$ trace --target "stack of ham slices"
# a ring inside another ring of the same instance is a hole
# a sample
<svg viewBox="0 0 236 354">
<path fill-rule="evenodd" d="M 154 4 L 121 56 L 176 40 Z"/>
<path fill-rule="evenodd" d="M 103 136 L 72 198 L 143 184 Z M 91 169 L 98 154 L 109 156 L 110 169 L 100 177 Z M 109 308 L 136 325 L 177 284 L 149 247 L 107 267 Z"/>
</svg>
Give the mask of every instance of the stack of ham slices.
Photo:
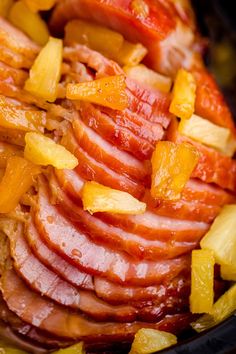
<svg viewBox="0 0 236 354">
<path fill-rule="evenodd" d="M 47 121 L 43 128 L 52 131 L 56 139 L 78 158 L 79 164 L 74 170 L 63 170 L 49 168 L 38 178 L 30 207 L 19 205 L 24 218 L 0 218 L 0 225 L 3 233 L 7 238 L 2 249 L 0 318 L 22 346 L 22 337 L 32 352 L 43 352 L 83 340 L 87 348 L 95 351 L 114 346 L 118 343 L 130 343 L 138 329 L 145 327 L 163 330 L 178 334 L 186 329 L 194 318 L 189 309 L 191 254 L 207 231 L 223 205 L 235 202 L 236 188 L 236 161 L 214 149 L 180 135 L 177 130 L 177 120 L 169 111 L 171 95 L 145 86 L 130 78 L 126 78 L 126 91 L 128 98 L 128 107 L 122 112 L 87 102 L 71 101 L 62 97 L 54 103 L 45 102 L 24 91 L 23 86 L 30 67 L 40 48 L 23 34 L 4 20 L 0 18 L 0 93 L 17 106 L 45 112 Z M 160 73 L 174 78 L 179 67 L 183 66 L 192 72 L 197 83 L 195 112 L 216 124 L 230 129 L 235 134 L 235 128 L 231 114 L 214 80 L 204 67 L 200 58 L 202 42 L 196 30 L 192 10 L 187 2 L 167 0 L 145 0 L 149 13 L 144 17 L 134 12 L 130 6 L 131 0 L 60 0 L 53 11 L 50 23 L 53 32 L 59 34 L 68 20 L 81 18 L 106 26 L 119 32 L 129 41 L 142 43 L 149 51 L 144 61 L 147 66 Z M 199 151 L 199 161 L 184 189 L 181 198 L 176 201 L 155 199 L 150 195 L 151 173 L 151 156 L 159 140 L 178 142 L 187 141 Z M 66 83 L 86 81 L 113 75 L 125 74 L 121 66 L 84 45 L 65 43 L 62 78 L 60 83 L 62 91 Z M 127 192 L 147 204 L 146 213 L 139 215 L 127 215 L 99 212 L 92 215 L 83 209 L 81 190 L 85 181 L 94 181 L 115 189 Z M 24 145 L 24 133 L 16 131 L 15 136 L 6 128 L 0 127 L 0 141 Z M 219 295 L 224 284 L 215 274 L 215 296 Z"/>
</svg>

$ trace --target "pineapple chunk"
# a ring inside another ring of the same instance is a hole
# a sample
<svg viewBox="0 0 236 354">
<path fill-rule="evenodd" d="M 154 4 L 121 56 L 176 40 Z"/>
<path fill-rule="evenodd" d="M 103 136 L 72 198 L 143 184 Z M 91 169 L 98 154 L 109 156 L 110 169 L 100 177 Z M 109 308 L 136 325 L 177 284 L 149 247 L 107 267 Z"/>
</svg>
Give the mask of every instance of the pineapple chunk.
<svg viewBox="0 0 236 354">
<path fill-rule="evenodd" d="M 123 36 L 117 32 L 111 30 L 105 27 L 90 23 L 86 21 L 80 20 L 72 20 L 66 25 L 65 30 L 65 43 L 71 43 L 76 42 L 87 45 L 89 47 L 95 50 L 103 53 L 109 57 L 114 56 L 112 55 L 117 55 L 123 44 L 124 40 Z"/>
<path fill-rule="evenodd" d="M 112 56 L 112 59 L 116 61 L 121 65 L 126 65 L 131 66 L 138 65 L 143 59 L 146 55 L 148 51 L 147 50 L 141 43 L 134 44 L 129 42 L 125 40 L 120 50 L 117 55 Z"/>
<path fill-rule="evenodd" d="M 143 0 L 132 0 L 130 6 L 131 8 L 135 14 L 135 15 L 140 17 L 141 18 L 146 18 L 149 14 L 149 7 L 147 3 Z"/>
<path fill-rule="evenodd" d="M 128 193 L 110 188 L 95 182 L 85 182 L 82 192 L 82 200 L 84 209 L 89 211 L 91 214 L 95 212 L 107 212 L 125 214 L 141 214 L 145 212 L 146 208 L 146 204 L 138 200 Z"/>
<path fill-rule="evenodd" d="M 171 346 L 177 343 L 177 337 L 174 335 L 170 333 L 162 331 L 151 329 L 145 328 L 141 328 L 136 334 L 130 351 L 129 354 L 150 354 L 166 348 Z"/>
<path fill-rule="evenodd" d="M 169 110 L 169 111 L 182 119 L 189 119 L 192 115 L 194 111 L 195 102 L 196 94 L 196 84 L 193 75 L 183 69 L 179 69 L 175 81 L 173 91 L 173 95 Z"/>
<path fill-rule="evenodd" d="M 222 279 L 230 281 L 236 281 L 236 266 L 234 267 L 227 265 L 222 265 L 220 269 L 221 273 L 221 275 Z"/>
<path fill-rule="evenodd" d="M 198 153 L 192 145 L 184 143 L 178 145 L 172 142 L 166 141 L 159 141 L 157 144 L 151 160 L 152 164 L 152 173 L 151 194 L 153 198 L 159 198 L 169 200 L 176 200 L 180 198 L 182 191 L 198 161 Z"/>
<path fill-rule="evenodd" d="M 47 43 L 49 36 L 49 32 L 46 24 L 40 16 L 40 15 L 31 11 L 26 4 L 22 1 L 17 1 L 11 8 L 9 14 L 9 19 L 12 24 L 27 34 L 33 40 L 40 45 L 44 45 Z"/>
<path fill-rule="evenodd" d="M 10 9 L 13 3 L 13 0 L 1 0 L 0 3 L 0 16 L 5 17 L 7 17 Z"/>
<path fill-rule="evenodd" d="M 201 317 L 195 322 L 191 324 L 194 329 L 198 332 L 201 332 L 219 323 L 224 320 L 232 314 L 236 309 L 236 284 L 235 284 L 219 298 L 213 306 L 211 313 L 212 314 L 206 314 Z"/>
<path fill-rule="evenodd" d="M 57 144 L 51 139 L 39 133 L 30 132 L 25 134 L 25 139 L 26 144 L 24 152 L 24 157 L 36 164 L 45 166 L 47 165 L 51 165 L 59 169 L 73 169 L 78 165 L 78 161 L 76 157 L 67 150 L 61 145 Z"/>
<path fill-rule="evenodd" d="M 212 252 L 208 250 L 194 250 L 192 252 L 191 275 L 191 286 L 190 305 L 190 309 L 192 313 L 210 313 L 212 309 L 214 298 L 214 257 Z"/>
<path fill-rule="evenodd" d="M 226 128 L 218 126 L 211 122 L 196 115 L 192 115 L 192 117 L 188 120 L 181 120 L 178 129 L 180 133 L 200 142 L 206 145 L 214 148 L 220 150 L 218 151 L 224 152 L 227 148 L 228 142 L 230 138 L 231 134 L 230 130 Z"/>
<path fill-rule="evenodd" d="M 12 129 L 16 129 L 22 131 L 39 131 L 44 132 L 44 126 L 46 123 L 46 114 L 44 111 L 23 109 L 20 107 L 8 102 L 5 97 L 0 95 L 0 127 Z"/>
<path fill-rule="evenodd" d="M 61 75 L 62 53 L 62 40 L 50 37 L 48 42 L 44 48 L 40 52 L 33 64 L 31 69 L 29 78 L 25 84 L 25 90 L 37 96 L 45 99 L 53 103 L 57 97 L 57 87 L 60 80 Z"/>
<path fill-rule="evenodd" d="M 151 87 L 152 88 L 157 89 L 163 92 L 168 93 L 170 90 L 172 83 L 172 82 L 171 78 L 159 74 L 143 65 L 144 64 L 138 64 L 140 65 L 132 66 L 126 66 L 123 68 L 128 77 L 140 83 Z"/>
<path fill-rule="evenodd" d="M 22 151 L 17 146 L 3 142 L 0 141 L 0 168 L 5 168 L 7 163 L 8 158 L 15 155 L 20 156 L 22 155 Z"/>
<path fill-rule="evenodd" d="M 1 181 L 0 186 L 0 196 L 1 194 L 0 203 L 0 213 L 7 213 L 14 210 L 23 194 L 27 192 L 27 190 L 33 185 L 35 175 L 40 174 L 40 168 L 28 161 L 23 158 L 17 156 L 13 156 L 8 159 L 5 173 Z"/>
<path fill-rule="evenodd" d="M 23 1 L 28 7 L 31 11 L 35 12 L 43 10 L 49 10 L 53 7 L 57 0 L 23 0 Z"/>
<path fill-rule="evenodd" d="M 80 342 L 76 344 L 66 348 L 62 349 L 59 350 L 52 353 L 53 354 L 86 354 L 85 349 L 84 351 L 84 346 L 83 342 Z"/>
<path fill-rule="evenodd" d="M 98 104 L 118 110 L 122 110 L 126 108 L 128 104 L 128 98 L 125 89 L 126 89 L 125 76 L 123 75 L 119 75 L 115 76 L 110 76 L 93 81 L 75 84 L 67 84 L 66 98 L 73 100 L 78 100 L 87 101 Z"/>
<path fill-rule="evenodd" d="M 221 265 L 226 265 L 236 267 L 236 205 L 227 205 L 222 208 L 220 214 L 216 218 L 213 223 L 210 229 L 207 233 L 202 239 L 200 244 L 203 249 L 208 249 L 213 251 L 215 258 L 217 263 Z"/>
</svg>

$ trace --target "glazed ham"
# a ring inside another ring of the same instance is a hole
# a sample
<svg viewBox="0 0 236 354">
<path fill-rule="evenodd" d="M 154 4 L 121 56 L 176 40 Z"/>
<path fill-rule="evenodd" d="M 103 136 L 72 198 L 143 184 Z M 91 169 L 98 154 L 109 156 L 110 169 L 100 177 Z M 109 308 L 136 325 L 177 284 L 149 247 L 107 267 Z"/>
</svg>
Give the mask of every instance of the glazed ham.
<svg viewBox="0 0 236 354">
<path fill-rule="evenodd" d="M 14 333 L 18 341 L 20 335 L 35 353 L 42 353 L 83 340 L 86 348 L 94 353 L 125 345 L 124 353 L 129 351 L 129 345 L 137 331 L 143 327 L 163 330 L 178 334 L 187 329 L 194 317 L 189 310 L 191 251 L 199 247 L 199 243 L 224 205 L 236 202 L 236 159 L 181 134 L 178 129 L 178 119 L 169 110 L 173 93 L 155 88 L 129 76 L 119 62 L 83 44 L 71 40 L 67 32 L 64 39 L 63 60 L 56 101 L 52 102 L 26 91 L 23 84 L 30 78 L 29 71 L 41 48 L 4 19 L 0 19 L 0 170 L 0 185 L 10 155 L 24 156 L 25 134 L 36 130 L 63 146 L 78 159 L 78 164 L 74 169 L 56 168 L 44 164 L 29 191 L 23 195 L 16 209 L 6 214 L 0 214 L 0 235 L 4 241 L 0 242 L 0 320 Z M 196 80 L 195 113 L 229 130 L 233 141 L 235 129 L 231 114 L 212 76 L 207 72 L 200 57 L 202 41 L 197 32 L 192 11 L 188 1 L 154 0 L 131 1 L 73 0 L 58 1 L 51 14 L 50 25 L 54 33 L 59 34 L 70 19 L 81 19 L 105 26 L 122 34 L 125 43 L 143 45 L 148 51 L 141 64 L 167 77 L 169 83 L 173 81 L 180 66 L 187 68 Z M 151 193 L 152 171 L 152 156 L 158 142 L 169 141 L 178 144 L 186 142 L 195 148 L 200 157 L 178 200 L 158 198 Z M 118 75 L 124 76 L 124 94 L 128 102 L 124 109 L 113 109 L 89 100 L 74 100 L 66 98 L 67 85 L 90 82 Z M 142 214 L 122 214 L 101 210 L 94 212 L 84 206 L 84 185 L 91 181 L 120 192 L 125 192 L 146 206 Z M 226 285 L 215 270 L 215 298 L 220 295 Z M 13 112 L 22 121 L 16 126 L 16 119 L 10 119 Z"/>
</svg>

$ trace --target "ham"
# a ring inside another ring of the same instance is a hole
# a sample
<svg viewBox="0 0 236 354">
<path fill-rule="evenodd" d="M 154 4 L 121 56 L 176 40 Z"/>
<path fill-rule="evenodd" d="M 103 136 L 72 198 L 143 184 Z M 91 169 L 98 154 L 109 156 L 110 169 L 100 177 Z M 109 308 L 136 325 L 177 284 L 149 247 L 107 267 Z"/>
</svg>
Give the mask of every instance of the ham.
<svg viewBox="0 0 236 354">
<path fill-rule="evenodd" d="M 44 184 L 41 184 L 38 202 L 38 209 L 35 216 L 36 225 L 41 235 L 50 247 L 81 269 L 91 274 L 102 275 L 113 281 L 125 284 L 142 285 L 144 286 L 159 283 L 165 279 L 171 280 L 182 271 L 188 269 L 190 260 L 188 255 L 169 260 L 146 261 L 141 261 L 129 256 L 123 252 L 114 251 L 103 245 L 98 245 L 91 241 L 87 235 L 79 230 L 63 216 L 60 209 L 50 204 Z"/>
<path fill-rule="evenodd" d="M 106 141 L 90 128 L 85 125 L 79 117 L 73 121 L 73 128 L 76 139 L 80 147 L 85 151 L 92 157 L 98 161 L 103 163 L 114 171 L 119 171 L 123 175 L 127 176 L 131 179 L 139 181 L 143 181 L 147 176 L 149 172 L 148 168 L 142 163 L 138 160 L 129 154 L 124 151 L 120 150 L 115 146 Z"/>
<path fill-rule="evenodd" d="M 144 327 L 160 329 L 175 332 L 188 326 L 191 319 L 190 313 L 168 316 L 159 322 L 155 323 L 136 322 L 130 323 L 124 323 L 104 322 L 98 323 L 88 320 L 82 315 L 70 312 L 65 308 L 57 305 L 51 301 L 31 291 L 16 274 L 12 269 L 8 269 L 3 273 L 0 284 L 4 300 L 6 301 L 8 308 L 24 321 L 51 334 L 69 339 L 83 340 L 89 342 L 130 340 L 139 329 Z"/>
<path fill-rule="evenodd" d="M 63 145 L 78 158 L 79 163 L 75 170 L 83 179 L 90 180 L 94 180 L 100 183 L 108 186 L 112 188 L 124 191 L 129 193 L 136 197 L 140 196 L 144 190 L 144 187 L 137 182 L 133 181 L 127 177 L 121 175 L 90 156 L 87 152 L 83 150 L 77 142 L 74 135 L 69 129 L 68 132 L 64 136 L 62 140 L 62 145 Z"/>
<path fill-rule="evenodd" d="M 42 240 L 32 220 L 31 220 L 26 227 L 25 235 L 28 243 L 32 249 L 37 258 L 44 264 L 53 271 L 68 282 L 77 287 L 82 288 L 89 290 L 93 290 L 94 286 L 93 285 L 93 280 L 91 276 L 87 274 L 80 271 L 61 257 L 55 253 L 50 250 L 47 246 Z"/>
<path fill-rule="evenodd" d="M 15 69 L 10 66 L 7 64 L 0 61 L 0 77 L 1 81 L 5 81 L 14 85 L 22 87 L 24 84 L 24 83 L 28 76 L 27 72 L 23 70 L 19 69 Z"/>
</svg>

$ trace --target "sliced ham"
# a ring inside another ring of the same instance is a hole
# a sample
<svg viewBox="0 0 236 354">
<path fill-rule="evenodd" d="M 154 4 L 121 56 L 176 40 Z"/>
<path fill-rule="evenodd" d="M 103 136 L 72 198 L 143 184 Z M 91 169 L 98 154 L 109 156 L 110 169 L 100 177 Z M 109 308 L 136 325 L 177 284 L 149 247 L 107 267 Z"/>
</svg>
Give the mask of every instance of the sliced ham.
<svg viewBox="0 0 236 354">
<path fill-rule="evenodd" d="M 79 163 L 75 170 L 83 179 L 88 180 L 93 180 L 97 182 L 108 186 L 112 188 L 124 191 L 129 193 L 138 198 L 144 191 L 144 187 L 140 184 L 132 180 L 125 176 L 120 175 L 119 173 L 114 171 L 92 157 L 85 151 L 79 146 L 73 133 L 69 130 L 64 136 L 62 140 L 62 145 L 63 145 L 78 158 Z"/>
<path fill-rule="evenodd" d="M 7 64 L 0 61 L 0 77 L 1 81 L 5 81 L 14 85 L 19 86 L 23 86 L 26 79 L 27 79 L 28 75 L 26 71 L 19 69 L 15 69 L 10 66 Z"/>
<path fill-rule="evenodd" d="M 149 172 L 148 168 L 142 163 L 138 160 L 129 154 L 124 151 L 120 150 L 115 146 L 106 141 L 90 128 L 85 125 L 79 117 L 73 121 L 73 130 L 77 141 L 80 147 L 96 160 L 104 164 L 116 172 L 119 171 L 123 175 L 127 176 L 135 180 L 139 180 L 143 182 L 147 176 Z"/>
<path fill-rule="evenodd" d="M 32 220 L 31 220 L 26 227 L 25 235 L 28 243 L 33 250 L 38 259 L 44 264 L 58 274 L 64 279 L 73 285 L 77 287 L 82 288 L 89 290 L 93 290 L 94 286 L 93 285 L 93 280 L 91 276 L 81 271 L 65 260 L 57 254 L 51 251 L 47 246 L 42 240 Z"/>
<path fill-rule="evenodd" d="M 0 283 L 3 297 L 6 302 L 9 309 L 19 316 L 24 321 L 30 324 L 54 335 L 71 339 L 90 341 L 109 341 L 130 340 L 139 329 L 144 327 L 149 328 L 153 328 L 167 330 L 174 332 L 187 327 L 191 318 L 190 313 L 168 316 L 158 323 L 135 322 L 131 323 L 116 323 L 112 322 L 98 323 L 87 320 L 84 316 L 70 312 L 66 309 L 57 305 L 41 296 L 36 294 L 27 288 L 23 282 L 11 268 L 3 273 Z"/>
<path fill-rule="evenodd" d="M 91 105 L 92 104 L 85 104 L 80 112 L 81 118 L 85 123 L 99 134 L 105 139 L 119 148 L 132 154 L 136 157 L 141 160 L 145 160 L 150 158 L 154 150 L 154 146 L 147 141 L 137 136 L 129 130 L 123 127 L 118 126 L 107 114 L 101 112 L 99 108 Z"/>
<path fill-rule="evenodd" d="M 88 236 L 80 231 L 70 222 L 63 216 L 58 208 L 50 204 L 47 192 L 45 186 L 41 185 L 38 200 L 38 209 L 36 212 L 35 221 L 38 229 L 41 235 L 51 248 L 59 253 L 81 269 L 92 274 L 102 275 L 106 276 L 110 280 L 125 284 L 141 285 L 145 286 L 159 283 L 163 281 L 172 279 L 182 271 L 188 269 L 190 260 L 188 255 L 169 260 L 145 261 L 139 261 L 129 256 L 123 252 L 114 251 L 103 245 L 98 245 L 91 241 Z"/>
</svg>

